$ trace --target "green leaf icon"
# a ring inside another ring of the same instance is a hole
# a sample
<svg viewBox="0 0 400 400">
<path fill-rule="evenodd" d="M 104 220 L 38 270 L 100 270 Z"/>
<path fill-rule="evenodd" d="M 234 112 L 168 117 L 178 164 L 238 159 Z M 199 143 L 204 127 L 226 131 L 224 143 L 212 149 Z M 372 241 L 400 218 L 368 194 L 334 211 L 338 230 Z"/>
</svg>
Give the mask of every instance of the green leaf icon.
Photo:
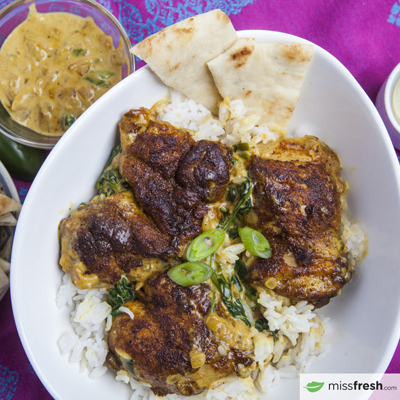
<svg viewBox="0 0 400 400">
<path fill-rule="evenodd" d="M 310 392 L 316 392 L 320 390 L 323 387 L 324 383 L 325 382 L 317 382 L 313 381 L 313 382 L 306 384 L 308 385 L 303 388 L 305 388 Z"/>
</svg>

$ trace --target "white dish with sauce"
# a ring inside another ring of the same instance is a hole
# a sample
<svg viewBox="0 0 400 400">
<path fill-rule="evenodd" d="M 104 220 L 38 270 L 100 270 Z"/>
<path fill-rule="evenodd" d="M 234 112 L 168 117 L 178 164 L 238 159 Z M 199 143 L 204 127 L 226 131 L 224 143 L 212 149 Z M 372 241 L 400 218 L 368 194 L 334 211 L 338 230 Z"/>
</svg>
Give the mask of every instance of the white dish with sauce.
<svg viewBox="0 0 400 400">
<path fill-rule="evenodd" d="M 131 43 L 124 29 L 115 17 L 106 9 L 93 0 L 36 0 L 27 3 L 23 0 L 17 0 L 0 11 L 0 66 L 4 72 L 0 84 L 0 131 L 7 136 L 16 141 L 33 147 L 52 148 L 62 135 L 81 113 L 117 82 L 134 71 L 134 60 L 129 51 Z"/>
<path fill-rule="evenodd" d="M 375 107 L 350 73 L 331 55 L 317 46 L 313 60 L 307 73 L 289 131 L 297 129 L 319 137 L 338 153 L 344 166 L 343 177 L 351 184 L 348 199 L 349 213 L 354 216 L 368 236 L 369 251 L 342 294 L 321 310 L 322 315 L 331 319 L 333 330 L 329 337 L 331 352 L 312 368 L 311 372 L 352 373 L 384 373 L 393 355 L 399 339 L 400 327 L 400 293 L 397 288 L 400 277 L 397 249 L 400 232 L 400 169 L 389 137 Z M 68 363 L 68 357 L 61 355 L 57 341 L 69 328 L 68 310 L 56 308 L 56 295 L 63 274 L 58 264 L 59 246 L 57 235 L 58 223 L 82 202 L 89 200 L 96 194 L 95 183 L 118 138 L 118 124 L 127 110 L 141 106 L 148 107 L 167 94 L 168 90 L 146 66 L 115 86 L 84 113 L 61 139 L 49 155 L 31 187 L 20 216 L 14 243 L 12 263 L 11 290 L 14 315 L 21 340 L 32 365 L 45 386 L 55 399 L 74 400 L 93 398 L 100 400 L 114 398 L 129 400 L 131 391 L 127 385 L 114 381 L 114 374 L 109 372 L 98 380 L 90 379 L 87 372 L 79 373 L 79 365 Z M 299 398 L 299 380 L 290 378 L 274 388 L 265 400 Z M 270 31 L 241 31 L 240 36 L 254 37 L 261 42 L 306 42 L 293 36 Z"/>
<path fill-rule="evenodd" d="M 379 91 L 376 100 L 376 106 L 388 131 L 393 144 L 395 148 L 400 149 L 400 64 L 398 64 L 391 73 Z"/>
</svg>

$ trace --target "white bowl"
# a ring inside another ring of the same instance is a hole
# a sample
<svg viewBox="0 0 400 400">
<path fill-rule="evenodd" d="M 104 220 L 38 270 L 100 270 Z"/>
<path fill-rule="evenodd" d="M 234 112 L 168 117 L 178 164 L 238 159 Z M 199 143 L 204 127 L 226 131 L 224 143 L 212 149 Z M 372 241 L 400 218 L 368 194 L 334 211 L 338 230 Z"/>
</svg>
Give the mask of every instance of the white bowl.
<svg viewBox="0 0 400 400">
<path fill-rule="evenodd" d="M 391 360 L 399 339 L 400 325 L 400 271 L 398 252 L 400 233 L 400 170 L 396 156 L 385 127 L 374 106 L 357 82 L 339 61 L 318 46 L 303 86 L 299 102 L 290 125 L 290 132 L 298 128 L 327 142 L 339 155 L 345 167 L 343 173 L 351 188 L 348 199 L 350 213 L 357 219 L 369 237 L 369 251 L 350 283 L 344 289 L 342 294 L 321 310 L 324 315 L 331 318 L 333 329 L 331 336 L 332 352 L 311 370 L 315 372 L 350 373 L 383 373 Z M 13 248 L 11 282 L 12 304 L 19 335 L 32 365 L 45 386 L 55 399 L 73 400 L 84 399 L 129 399 L 130 391 L 127 385 L 115 382 L 111 371 L 98 380 L 91 380 L 86 372 L 79 374 L 79 365 L 67 362 L 69 357 L 60 353 L 56 341 L 69 329 L 68 310 L 56 308 L 56 292 L 61 283 L 62 272 L 58 264 L 59 248 L 57 233 L 58 223 L 82 202 L 87 201 L 96 193 L 95 182 L 110 154 L 111 147 L 118 141 L 118 123 L 128 109 L 142 106 L 149 107 L 169 91 L 146 66 L 123 80 L 87 110 L 61 139 L 47 158 L 30 189 L 20 216 Z M 261 42 L 306 42 L 291 35 L 265 31 L 244 31 L 239 35 L 254 37 Z M 269 400 L 298 398 L 299 388 L 298 380 L 292 378 L 273 390 L 268 397 Z"/>
<path fill-rule="evenodd" d="M 398 64 L 393 70 L 388 77 L 381 87 L 378 93 L 376 100 L 376 107 L 388 131 L 390 137 L 395 148 L 400 149 L 400 122 L 396 119 L 393 108 L 392 101 L 395 86 L 397 82 L 400 78 L 400 64 Z"/>
</svg>

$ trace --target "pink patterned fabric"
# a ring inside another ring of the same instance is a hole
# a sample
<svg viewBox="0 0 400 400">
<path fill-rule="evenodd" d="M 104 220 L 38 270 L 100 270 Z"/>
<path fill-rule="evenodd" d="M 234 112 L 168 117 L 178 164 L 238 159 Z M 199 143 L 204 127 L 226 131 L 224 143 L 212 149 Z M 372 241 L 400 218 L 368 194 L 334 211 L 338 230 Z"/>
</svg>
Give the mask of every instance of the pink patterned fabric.
<svg viewBox="0 0 400 400">
<path fill-rule="evenodd" d="M 284 0 L 166 0 L 151 1 L 146 0 L 98 0 L 101 4 L 110 10 L 122 23 L 134 43 L 163 28 L 187 17 L 219 7 L 228 14 L 237 30 L 258 29 L 274 30 L 292 34 L 308 39 L 331 53 L 347 67 L 374 103 L 379 89 L 392 70 L 400 61 L 400 0 L 366 0 L 362 1 L 346 0 L 311 0 L 299 2 Z M 0 303 L 0 400 L 43 400 L 52 399 L 37 377 L 24 352 L 18 336 L 13 318 L 9 292 Z M 386 372 L 390 373 L 400 373 L 400 347 L 399 346 Z M 16 185 L 23 201 L 29 188 L 29 183 L 15 181 Z M 0 8 L 8 4 L 11 0 L 0 0 Z"/>
</svg>

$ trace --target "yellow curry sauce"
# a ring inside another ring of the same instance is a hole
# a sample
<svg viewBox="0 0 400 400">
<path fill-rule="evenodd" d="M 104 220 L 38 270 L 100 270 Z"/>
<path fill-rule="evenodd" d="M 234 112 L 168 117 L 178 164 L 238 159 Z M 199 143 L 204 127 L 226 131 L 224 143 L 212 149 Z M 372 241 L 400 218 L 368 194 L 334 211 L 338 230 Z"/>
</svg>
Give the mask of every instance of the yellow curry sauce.
<svg viewBox="0 0 400 400">
<path fill-rule="evenodd" d="M 122 51 L 122 43 L 116 50 L 113 46 L 112 39 L 103 32 L 90 17 L 84 18 L 68 13 L 58 12 L 42 14 L 37 12 L 34 5 L 32 5 L 27 19 L 16 28 L 5 41 L 0 51 L 0 68 L 2 72 L 0 80 L 0 100 L 15 121 L 39 133 L 54 136 L 61 136 L 75 120 L 95 101 L 121 79 L 121 68 L 125 61 Z"/>
</svg>

